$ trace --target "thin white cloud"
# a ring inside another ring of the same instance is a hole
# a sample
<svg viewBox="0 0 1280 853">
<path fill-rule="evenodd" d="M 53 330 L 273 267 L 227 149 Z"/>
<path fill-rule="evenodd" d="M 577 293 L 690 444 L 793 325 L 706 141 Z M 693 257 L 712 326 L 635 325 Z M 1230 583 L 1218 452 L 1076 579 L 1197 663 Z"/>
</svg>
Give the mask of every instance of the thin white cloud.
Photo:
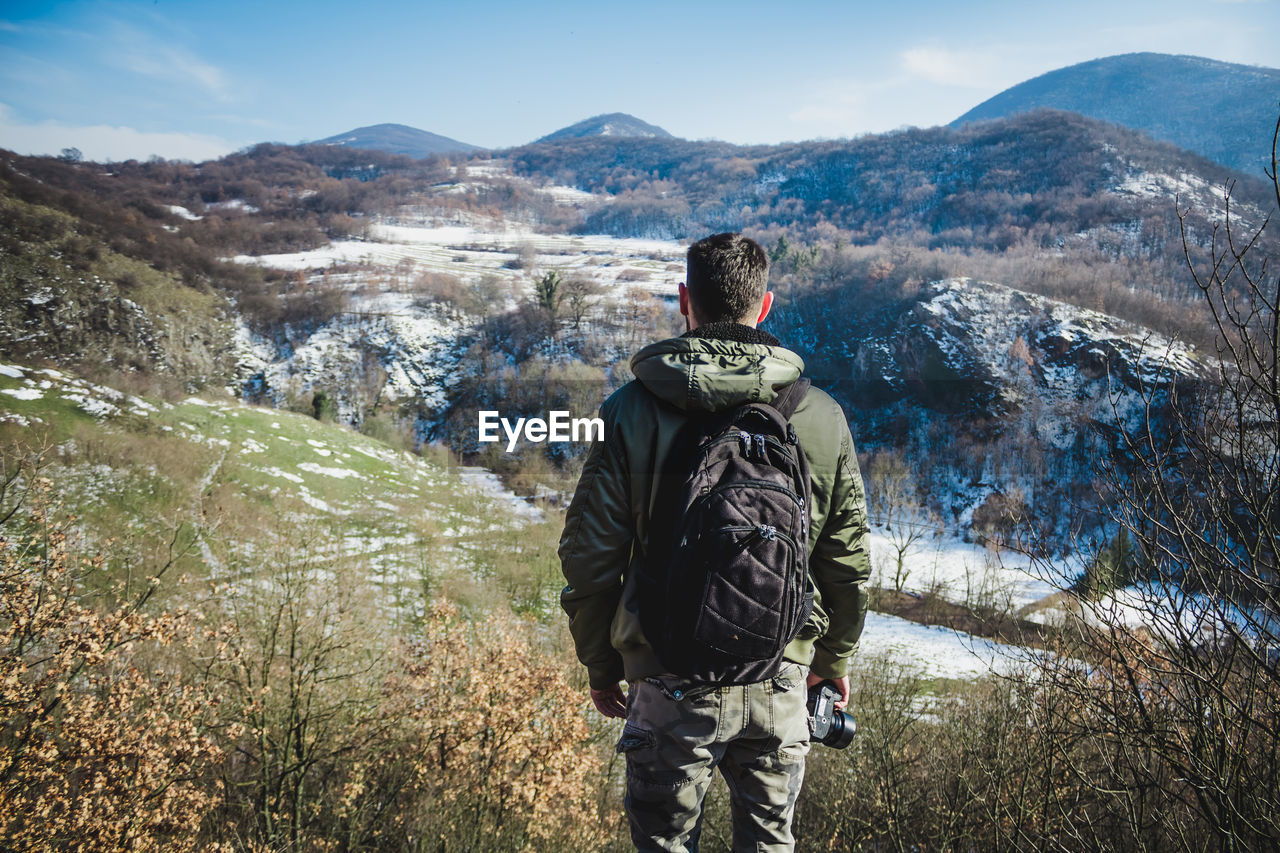
<svg viewBox="0 0 1280 853">
<path fill-rule="evenodd" d="M 171 44 L 161 43 L 148 34 L 135 28 L 117 25 L 111 54 L 107 58 L 125 69 L 146 76 L 167 81 L 175 80 L 193 82 L 218 100 L 227 101 L 232 100 L 228 77 L 222 69 L 202 59 L 191 51 Z"/>
<path fill-rule="evenodd" d="M 199 134 L 143 132 L 130 127 L 101 125 L 78 126 L 49 121 L 32 124 L 19 121 L 8 106 L 0 103 L 0 147 L 24 154 L 56 155 L 66 148 L 78 148 L 86 159 L 97 161 L 121 161 L 131 159 L 146 159 L 154 155 L 170 159 L 201 161 L 217 158 L 233 151 L 238 147 L 216 136 Z"/>
<path fill-rule="evenodd" d="M 988 88 L 1004 76 L 1001 72 L 1002 63 L 998 58 L 999 51 L 957 51 L 938 46 L 917 46 L 903 51 L 900 55 L 901 67 L 906 74 L 939 85 L 972 88 Z"/>
</svg>

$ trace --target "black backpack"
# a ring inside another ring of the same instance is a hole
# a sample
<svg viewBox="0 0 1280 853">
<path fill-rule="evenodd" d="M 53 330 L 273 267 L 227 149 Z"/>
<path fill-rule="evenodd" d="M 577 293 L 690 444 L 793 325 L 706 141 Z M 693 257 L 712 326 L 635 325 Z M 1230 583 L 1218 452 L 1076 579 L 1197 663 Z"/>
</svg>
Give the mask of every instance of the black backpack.
<svg viewBox="0 0 1280 853">
<path fill-rule="evenodd" d="M 664 468 L 637 585 L 639 615 L 646 638 L 665 668 L 672 674 L 707 683 L 736 684 L 759 682 L 777 674 L 785 648 L 808 619 L 813 607 L 813 590 L 808 571 L 809 511 L 811 495 L 809 468 L 790 420 L 810 384 L 803 378 L 782 389 L 773 404 L 749 402 L 726 412 L 690 417 Z"/>
</svg>

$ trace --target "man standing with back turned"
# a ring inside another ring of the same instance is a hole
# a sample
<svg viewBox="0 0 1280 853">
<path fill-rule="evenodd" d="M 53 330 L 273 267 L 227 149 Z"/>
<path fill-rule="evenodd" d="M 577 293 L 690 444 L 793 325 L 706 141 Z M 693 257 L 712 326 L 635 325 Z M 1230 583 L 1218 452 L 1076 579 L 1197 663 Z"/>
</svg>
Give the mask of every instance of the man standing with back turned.
<svg viewBox="0 0 1280 853">
<path fill-rule="evenodd" d="M 602 714 L 627 720 L 618 748 L 627 758 L 626 808 L 638 851 L 697 851 L 703 799 L 715 768 L 719 767 L 731 791 L 734 851 L 792 851 L 791 824 L 809 743 L 806 687 L 830 679 L 848 700 L 847 666 L 861 633 L 867 601 L 865 587 L 870 573 L 865 495 L 847 422 L 836 401 L 815 388 L 804 394 L 789 420 L 809 468 L 812 496 L 808 506 L 808 569 L 814 588 L 814 610 L 786 648 L 777 674 L 758 682 L 727 686 L 675 676 L 663 665 L 641 626 L 639 577 L 648 544 L 662 536 L 671 478 L 681 478 L 679 437 L 689 422 L 754 401 L 773 404 L 802 375 L 803 361 L 758 326 L 769 314 L 774 295 L 767 291 L 768 258 L 758 244 L 738 234 L 716 234 L 690 246 L 678 300 L 689 330 L 683 336 L 646 346 L 631 359 L 635 378 L 602 405 L 605 439 L 593 445 L 569 509 L 559 551 L 567 586 L 561 595 L 579 658 L 588 670 L 592 701 Z M 624 678 L 631 688 L 625 697 L 620 683 Z"/>
</svg>

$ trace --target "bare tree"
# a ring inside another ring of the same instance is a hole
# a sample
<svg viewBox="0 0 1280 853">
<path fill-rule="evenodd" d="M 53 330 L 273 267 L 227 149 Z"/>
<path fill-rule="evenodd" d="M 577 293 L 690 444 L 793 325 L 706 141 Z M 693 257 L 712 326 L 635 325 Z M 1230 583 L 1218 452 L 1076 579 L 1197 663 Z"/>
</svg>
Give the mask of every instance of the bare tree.
<svg viewBox="0 0 1280 853">
<path fill-rule="evenodd" d="M 1280 277 L 1263 251 L 1271 216 L 1242 235 L 1232 210 L 1232 184 L 1224 188 L 1221 218 L 1200 250 L 1188 229 L 1188 210 L 1179 210 L 1188 267 L 1218 333 L 1218 352 L 1201 381 L 1189 382 L 1172 371 L 1141 386 L 1140 422 L 1116 433 L 1113 455 L 1102 461 L 1100 475 L 1113 527 L 1130 542 L 1137 584 L 1082 607 L 1081 643 L 1070 652 L 1079 665 L 1045 664 L 1038 675 L 1044 688 L 1059 698 L 1051 723 L 1063 733 L 1063 750 L 1081 783 L 1101 795 L 1065 827 L 1079 849 L 1278 850 L 1280 831 L 1280 584 L 1277 574 L 1280 537 Z M 1280 206 L 1280 187 L 1275 174 L 1279 121 L 1273 138 L 1271 179 Z"/>
<path fill-rule="evenodd" d="M 902 453 L 894 449 L 883 449 L 872 455 L 867 466 L 869 486 L 868 492 L 872 497 L 877 517 L 872 520 L 883 524 L 895 551 L 894 588 L 901 593 L 910 573 L 907 557 L 908 552 L 923 536 L 927 528 L 921 522 L 921 509 L 916 498 L 916 491 L 910 469 Z"/>
<path fill-rule="evenodd" d="M 605 289 L 601 283 L 595 279 L 581 275 L 572 275 L 564 283 L 562 287 L 564 300 L 573 323 L 574 330 L 578 331 L 587 313 L 595 306 Z"/>
</svg>

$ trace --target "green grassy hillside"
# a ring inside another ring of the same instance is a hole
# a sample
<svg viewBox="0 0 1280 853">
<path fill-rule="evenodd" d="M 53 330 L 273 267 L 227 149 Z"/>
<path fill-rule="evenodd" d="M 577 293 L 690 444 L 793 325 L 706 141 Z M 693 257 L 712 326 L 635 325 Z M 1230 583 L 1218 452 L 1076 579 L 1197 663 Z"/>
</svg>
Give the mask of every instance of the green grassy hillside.
<svg viewBox="0 0 1280 853">
<path fill-rule="evenodd" d="M 454 600 L 513 599 L 518 609 L 546 610 L 558 571 L 553 556 L 559 521 L 523 504 L 487 496 L 450 463 L 446 453 L 427 460 L 348 429 L 290 412 L 254 407 L 219 398 L 190 397 L 178 403 L 144 399 L 55 370 L 0 365 L 0 427 L 7 459 L 40 457 L 43 471 L 72 515 L 86 548 L 106 554 L 113 583 L 155 569 L 176 555 L 175 565 L 188 581 L 236 582 L 262 573 L 264 551 L 343 563 L 355 582 L 379 588 L 398 618 L 418 615 L 446 581 Z M 191 591 L 166 582 L 161 599 L 181 601 Z"/>
</svg>

